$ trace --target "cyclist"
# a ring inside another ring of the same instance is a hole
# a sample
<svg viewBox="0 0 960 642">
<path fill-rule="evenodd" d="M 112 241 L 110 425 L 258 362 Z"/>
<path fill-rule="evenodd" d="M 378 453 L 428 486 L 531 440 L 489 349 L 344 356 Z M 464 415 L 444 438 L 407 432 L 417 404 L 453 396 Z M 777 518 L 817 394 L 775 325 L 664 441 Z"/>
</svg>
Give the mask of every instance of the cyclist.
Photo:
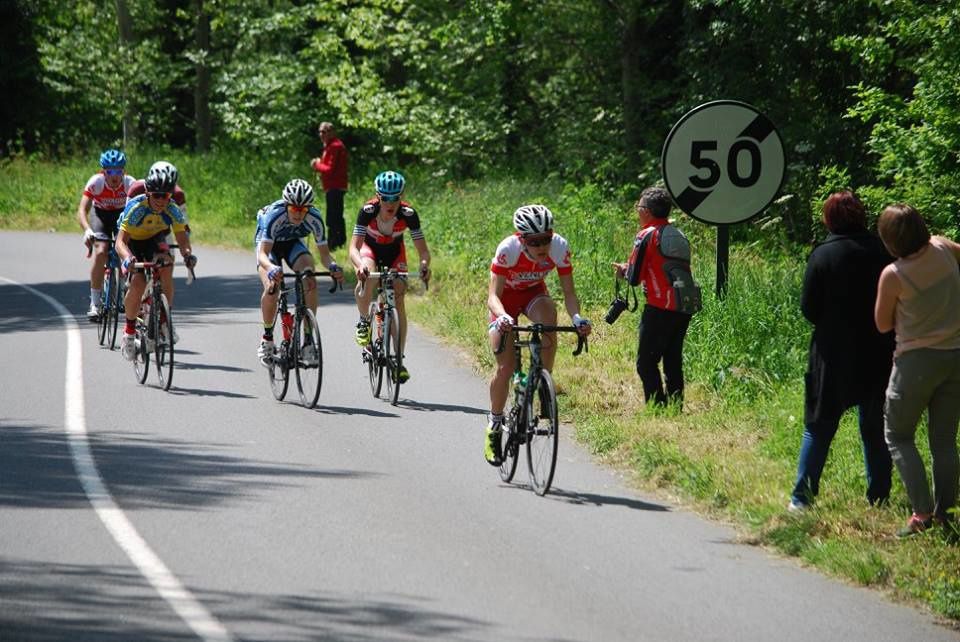
<svg viewBox="0 0 960 642">
<path fill-rule="evenodd" d="M 378 284 L 379 279 L 368 279 L 369 273 L 381 265 L 399 271 L 408 271 L 403 233 L 408 228 L 420 260 L 419 267 L 420 276 L 425 282 L 429 281 L 430 253 L 422 231 L 418 213 L 408 202 L 401 200 L 405 187 L 405 179 L 400 173 L 393 171 L 384 171 L 375 178 L 374 184 L 376 196 L 365 203 L 360 209 L 349 248 L 349 257 L 356 271 L 358 283 L 355 294 L 360 317 L 356 327 L 355 339 L 358 345 L 365 346 L 370 343 L 370 320 L 367 315 L 373 293 Z M 399 349 L 402 355 L 405 342 L 407 324 L 404 299 L 406 287 L 404 279 L 398 279 L 395 283 L 395 303 L 398 316 L 400 336 Z M 405 365 L 399 370 L 399 382 L 405 382 L 411 377 Z"/>
<path fill-rule="evenodd" d="M 125 173 L 126 157 L 123 152 L 115 149 L 110 149 L 103 152 L 99 159 L 101 171 L 91 177 L 85 185 L 77 211 L 77 218 L 83 232 L 83 242 L 89 251 L 93 251 L 94 259 L 90 274 L 90 303 L 87 315 L 90 321 L 97 322 L 99 314 L 99 303 L 103 286 L 104 272 L 109 250 L 107 242 L 115 237 L 117 230 L 117 221 L 124 208 L 129 190 L 135 179 Z M 89 216 L 92 205 L 93 215 Z"/>
<path fill-rule="evenodd" d="M 172 272 L 173 263 L 166 237 L 171 228 L 176 238 L 180 253 L 189 268 L 197 263 L 185 227 L 185 219 L 177 206 L 171 199 L 177 177 L 166 167 L 150 169 L 145 181 L 146 193 L 136 197 L 127 203 L 119 222 L 120 229 L 116 241 L 116 249 L 122 260 L 122 270 L 125 275 L 130 273 L 132 263 L 139 261 L 156 261 L 168 264 L 160 271 L 161 285 L 172 310 L 174 292 Z M 146 285 L 146 279 L 141 270 L 131 275 L 124 302 L 126 323 L 121 343 L 121 351 L 125 359 L 132 361 L 135 357 L 135 327 L 140 301 Z M 176 335 L 170 339 L 176 342 Z"/>
<path fill-rule="evenodd" d="M 282 198 L 262 208 L 257 214 L 258 224 L 254 239 L 257 258 L 258 271 L 263 287 L 261 302 L 263 333 L 258 350 L 258 357 L 263 365 L 269 367 L 274 348 L 273 335 L 273 325 L 278 304 L 279 286 L 270 293 L 271 285 L 282 283 L 283 261 L 293 270 L 299 272 L 315 267 L 314 259 L 302 240 L 312 233 L 321 259 L 338 283 L 343 281 L 343 272 L 330 253 L 320 210 L 313 206 L 314 190 L 306 180 L 293 179 L 283 188 Z M 316 280 L 311 278 L 304 281 L 305 301 L 308 307 L 315 312 L 317 307 L 317 295 Z M 313 365 L 317 363 L 317 353 L 312 343 L 312 337 L 308 334 L 301 355 L 306 364 Z"/>
<path fill-rule="evenodd" d="M 497 248 L 491 264 L 487 303 L 490 314 L 489 336 L 491 348 L 497 350 L 502 335 L 507 334 L 504 350 L 496 355 L 497 366 L 489 385 L 491 409 L 485 433 L 484 456 L 490 464 L 498 466 L 503 462 L 500 447 L 503 412 L 509 393 L 509 382 L 514 369 L 513 335 L 509 331 L 523 312 L 532 322 L 555 325 L 557 321 L 557 308 L 546 288 L 545 277 L 556 267 L 565 307 L 580 335 L 588 336 L 592 329 L 590 321 L 581 317 L 573 279 L 568 241 L 553 231 L 553 215 L 547 207 L 538 204 L 522 205 L 514 212 L 513 221 L 516 232 L 502 241 Z M 544 333 L 541 354 L 544 370 L 552 371 L 556 350 L 556 333 Z"/>
<path fill-rule="evenodd" d="M 172 201 L 177 205 L 187 222 L 185 222 L 185 228 L 188 234 L 191 231 L 189 226 L 185 193 L 179 184 L 179 173 L 176 167 L 167 161 L 157 161 L 152 165 L 148 171 L 159 170 L 168 172 L 173 175 L 175 184 L 172 197 Z M 128 200 L 140 195 L 146 193 L 145 180 L 135 180 L 127 191 L 127 196 Z"/>
</svg>

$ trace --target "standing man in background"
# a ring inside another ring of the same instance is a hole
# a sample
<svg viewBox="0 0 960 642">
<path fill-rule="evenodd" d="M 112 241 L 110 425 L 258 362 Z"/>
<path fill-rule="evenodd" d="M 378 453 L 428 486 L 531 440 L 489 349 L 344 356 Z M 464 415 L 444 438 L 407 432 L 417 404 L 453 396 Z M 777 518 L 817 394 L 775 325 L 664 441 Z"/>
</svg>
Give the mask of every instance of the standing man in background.
<svg viewBox="0 0 960 642">
<path fill-rule="evenodd" d="M 345 224 L 343 215 L 344 207 L 344 196 L 348 186 L 348 153 L 342 142 L 336 135 L 332 123 L 324 122 L 319 125 L 319 134 L 324 146 L 322 157 L 312 159 L 311 164 L 312 168 L 321 175 L 322 186 L 326 196 L 326 218 L 329 246 L 332 251 L 346 244 Z"/>
</svg>

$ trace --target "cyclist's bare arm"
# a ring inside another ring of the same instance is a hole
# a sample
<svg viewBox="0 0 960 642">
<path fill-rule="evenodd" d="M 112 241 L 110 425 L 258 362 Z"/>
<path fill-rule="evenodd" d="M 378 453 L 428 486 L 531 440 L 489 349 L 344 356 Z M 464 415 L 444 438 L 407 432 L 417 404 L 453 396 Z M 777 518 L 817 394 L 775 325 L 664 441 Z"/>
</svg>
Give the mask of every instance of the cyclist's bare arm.
<svg viewBox="0 0 960 642">
<path fill-rule="evenodd" d="M 88 215 L 93 202 L 91 198 L 85 195 L 83 195 L 80 200 L 77 211 L 77 219 L 82 230 L 89 229 Z"/>
<path fill-rule="evenodd" d="M 420 269 L 426 276 L 425 280 L 429 280 L 429 268 L 431 257 L 426 240 L 421 238 L 419 239 L 413 239 L 414 245 L 418 253 L 420 260 Z"/>
<path fill-rule="evenodd" d="M 268 272 L 274 266 L 269 258 L 269 254 L 273 246 L 273 241 L 261 240 L 258 245 L 258 250 L 257 259 L 259 267 Z"/>
<path fill-rule="evenodd" d="M 493 316 L 498 317 L 506 314 L 501 298 L 506 282 L 506 275 L 498 275 L 491 272 L 488 290 L 488 308 Z"/>
<path fill-rule="evenodd" d="M 580 305 L 576 294 L 572 272 L 564 275 L 558 275 L 558 277 L 564 297 L 564 305 L 570 317 L 576 325 L 580 312 Z M 588 323 L 583 329 L 581 333 L 585 335 L 590 335 L 590 327 Z"/>
<path fill-rule="evenodd" d="M 121 260 L 125 260 L 134 256 L 129 248 L 128 243 L 130 239 L 129 233 L 125 229 L 120 229 L 115 240 L 115 249 Z"/>
<path fill-rule="evenodd" d="M 174 233 L 179 249 L 181 256 L 185 259 L 192 255 L 192 247 L 187 233 L 184 229 L 183 231 L 178 231 Z"/>
<path fill-rule="evenodd" d="M 349 259 L 356 271 L 358 280 L 363 281 L 367 278 L 364 264 L 360 251 L 363 245 L 365 236 L 359 235 L 354 235 L 351 240 L 348 253 Z"/>
</svg>

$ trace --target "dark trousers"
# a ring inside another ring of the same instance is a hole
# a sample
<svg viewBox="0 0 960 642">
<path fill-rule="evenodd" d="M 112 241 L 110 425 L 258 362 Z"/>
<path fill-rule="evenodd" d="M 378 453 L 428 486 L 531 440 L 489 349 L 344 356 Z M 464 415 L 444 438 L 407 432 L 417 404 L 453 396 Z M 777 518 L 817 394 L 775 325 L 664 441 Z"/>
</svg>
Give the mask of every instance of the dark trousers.
<svg viewBox="0 0 960 642">
<path fill-rule="evenodd" d="M 640 320 L 636 368 L 642 383 L 646 402 L 664 406 L 669 401 L 674 401 L 682 405 L 684 386 L 682 364 L 682 349 L 691 316 L 686 314 L 645 305 Z M 663 374 L 666 381 L 665 390 L 658 365 L 663 360 Z"/>
<path fill-rule="evenodd" d="M 859 403 L 859 426 L 863 448 L 867 487 L 866 494 L 868 501 L 872 504 L 887 502 L 891 489 L 892 461 L 884 437 L 884 397 L 876 394 L 875 398 Z M 822 418 L 806 426 L 802 438 L 796 482 L 792 494 L 792 501 L 801 504 L 809 504 L 819 492 L 819 483 L 827 458 L 830 446 L 838 428 L 843 409 L 839 409 L 837 414 Z"/>
<path fill-rule="evenodd" d="M 326 220 L 328 245 L 331 250 L 335 250 L 343 246 L 346 242 L 346 234 L 344 218 L 344 200 L 345 190 L 330 189 L 326 193 Z"/>
</svg>

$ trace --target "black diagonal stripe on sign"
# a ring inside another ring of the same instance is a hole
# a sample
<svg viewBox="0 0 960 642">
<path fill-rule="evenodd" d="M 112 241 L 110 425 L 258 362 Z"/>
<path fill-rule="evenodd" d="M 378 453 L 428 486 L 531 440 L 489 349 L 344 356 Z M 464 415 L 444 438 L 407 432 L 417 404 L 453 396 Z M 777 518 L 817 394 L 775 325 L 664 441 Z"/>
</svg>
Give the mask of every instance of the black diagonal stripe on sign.
<svg viewBox="0 0 960 642">
<path fill-rule="evenodd" d="M 759 113 L 754 120 L 739 134 L 737 138 L 751 138 L 759 142 L 763 142 L 765 138 L 774 131 L 774 124 L 765 116 Z"/>
<path fill-rule="evenodd" d="M 699 191 L 688 187 L 676 198 L 676 202 L 680 209 L 688 214 L 692 214 L 696 209 L 713 191 Z"/>
</svg>

